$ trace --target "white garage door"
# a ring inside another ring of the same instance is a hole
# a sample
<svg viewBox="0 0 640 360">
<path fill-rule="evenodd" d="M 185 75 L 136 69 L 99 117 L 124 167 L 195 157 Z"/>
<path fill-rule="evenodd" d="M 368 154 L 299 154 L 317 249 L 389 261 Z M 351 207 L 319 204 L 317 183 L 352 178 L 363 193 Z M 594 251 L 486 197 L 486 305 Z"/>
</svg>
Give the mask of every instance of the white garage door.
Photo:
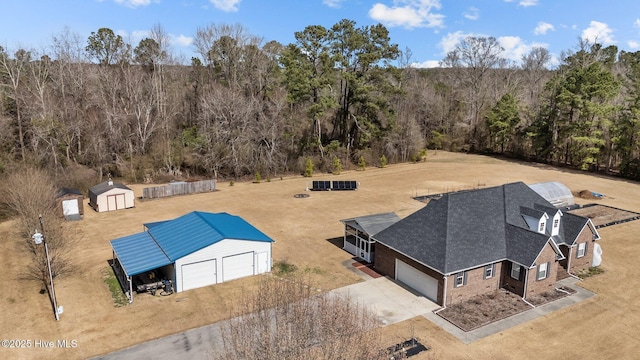
<svg viewBox="0 0 640 360">
<path fill-rule="evenodd" d="M 182 273 L 182 291 L 210 285 L 217 283 L 216 268 L 216 259 L 182 265 L 181 269 Z"/>
<path fill-rule="evenodd" d="M 79 210 L 78 201 L 77 199 L 73 199 L 69 200 L 64 200 L 62 203 L 63 211 L 63 215 L 67 216 L 68 215 L 75 215 L 79 214 Z"/>
<path fill-rule="evenodd" d="M 223 269 L 223 281 L 227 281 L 247 276 L 254 275 L 254 252 L 249 252 L 245 253 L 231 256 L 223 257 L 222 261 L 223 263 L 222 267 Z"/>
<path fill-rule="evenodd" d="M 417 291 L 433 301 L 437 301 L 438 289 L 438 280 L 429 276 L 413 267 L 405 263 L 400 260 L 396 259 L 396 279 Z"/>
</svg>

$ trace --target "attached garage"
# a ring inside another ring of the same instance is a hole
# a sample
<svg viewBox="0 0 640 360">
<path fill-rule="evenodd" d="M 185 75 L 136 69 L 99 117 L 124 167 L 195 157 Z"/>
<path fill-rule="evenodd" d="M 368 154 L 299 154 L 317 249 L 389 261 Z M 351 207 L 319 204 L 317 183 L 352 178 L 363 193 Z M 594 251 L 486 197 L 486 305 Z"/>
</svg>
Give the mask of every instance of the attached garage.
<svg viewBox="0 0 640 360">
<path fill-rule="evenodd" d="M 120 183 L 114 183 L 110 178 L 109 180 L 94 186 L 89 189 L 89 204 L 96 212 L 105 212 L 125 209 L 134 207 L 135 198 L 133 190 Z"/>
<path fill-rule="evenodd" d="M 176 293 L 271 271 L 272 262 L 271 251 L 273 240 L 241 218 L 225 213 L 193 212 L 172 220 L 145 224 L 147 231 L 112 240 L 114 272 L 117 274 L 131 302 L 136 275 L 162 268 L 167 280 L 171 280 Z"/>
<path fill-rule="evenodd" d="M 413 267 L 406 263 L 396 258 L 396 280 L 397 280 L 410 287 L 434 302 L 437 302 L 438 292 L 438 280 Z"/>
</svg>

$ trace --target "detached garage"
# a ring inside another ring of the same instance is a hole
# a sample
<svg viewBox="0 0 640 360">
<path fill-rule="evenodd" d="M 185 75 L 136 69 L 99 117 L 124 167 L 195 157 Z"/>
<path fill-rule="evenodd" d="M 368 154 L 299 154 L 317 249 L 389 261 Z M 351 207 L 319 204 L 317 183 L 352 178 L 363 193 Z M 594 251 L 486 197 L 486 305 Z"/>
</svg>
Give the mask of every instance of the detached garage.
<svg viewBox="0 0 640 360">
<path fill-rule="evenodd" d="M 172 220 L 145 224 L 146 231 L 111 241 L 113 252 L 113 263 L 114 270 L 131 302 L 133 301 L 133 291 L 139 285 L 148 281 L 171 280 L 176 292 L 180 292 L 271 271 L 271 251 L 273 240 L 241 218 L 227 213 L 209 213 L 196 211 Z"/>
<path fill-rule="evenodd" d="M 134 207 L 135 198 L 133 190 L 122 184 L 115 183 L 110 178 L 109 180 L 94 186 L 89 189 L 89 204 L 96 212 L 104 212 L 125 209 Z"/>
</svg>

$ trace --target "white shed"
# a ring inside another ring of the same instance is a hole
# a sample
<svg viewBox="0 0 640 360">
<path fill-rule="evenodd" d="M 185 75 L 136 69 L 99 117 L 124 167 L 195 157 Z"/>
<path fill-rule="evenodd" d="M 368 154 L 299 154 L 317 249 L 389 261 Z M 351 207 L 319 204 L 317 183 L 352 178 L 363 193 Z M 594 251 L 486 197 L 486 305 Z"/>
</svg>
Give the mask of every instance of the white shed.
<svg viewBox="0 0 640 360">
<path fill-rule="evenodd" d="M 273 240 L 241 218 L 227 213 L 211 213 L 195 211 L 172 220 L 145 224 L 147 231 L 111 241 L 114 256 L 113 263 L 114 269 L 131 302 L 134 288 L 150 278 L 144 274 L 154 272 L 152 279 L 159 280 L 171 280 L 176 292 L 180 292 L 271 271 L 272 264 L 271 251 Z M 165 279 L 157 279 L 161 275 Z"/>
<path fill-rule="evenodd" d="M 108 181 L 95 185 L 89 189 L 89 204 L 95 211 L 100 212 L 112 211 L 130 208 L 134 207 L 135 198 L 133 190 L 122 184 L 115 183 L 110 179 Z"/>
<path fill-rule="evenodd" d="M 557 208 L 561 208 L 571 206 L 575 204 L 575 201 L 573 195 L 569 189 L 563 184 L 559 182 L 543 182 L 529 185 L 529 187 Z"/>
</svg>

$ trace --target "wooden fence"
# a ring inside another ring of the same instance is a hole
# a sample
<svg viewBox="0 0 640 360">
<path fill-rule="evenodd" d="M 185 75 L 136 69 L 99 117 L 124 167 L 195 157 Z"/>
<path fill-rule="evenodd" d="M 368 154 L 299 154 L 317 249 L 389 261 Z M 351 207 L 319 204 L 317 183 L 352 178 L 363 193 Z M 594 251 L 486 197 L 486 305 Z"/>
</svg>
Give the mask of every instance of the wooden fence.
<svg viewBox="0 0 640 360">
<path fill-rule="evenodd" d="M 151 199 L 196 193 L 216 191 L 216 180 L 201 180 L 203 181 L 185 182 L 177 182 L 166 184 L 168 185 L 143 188 L 143 199 Z"/>
</svg>

